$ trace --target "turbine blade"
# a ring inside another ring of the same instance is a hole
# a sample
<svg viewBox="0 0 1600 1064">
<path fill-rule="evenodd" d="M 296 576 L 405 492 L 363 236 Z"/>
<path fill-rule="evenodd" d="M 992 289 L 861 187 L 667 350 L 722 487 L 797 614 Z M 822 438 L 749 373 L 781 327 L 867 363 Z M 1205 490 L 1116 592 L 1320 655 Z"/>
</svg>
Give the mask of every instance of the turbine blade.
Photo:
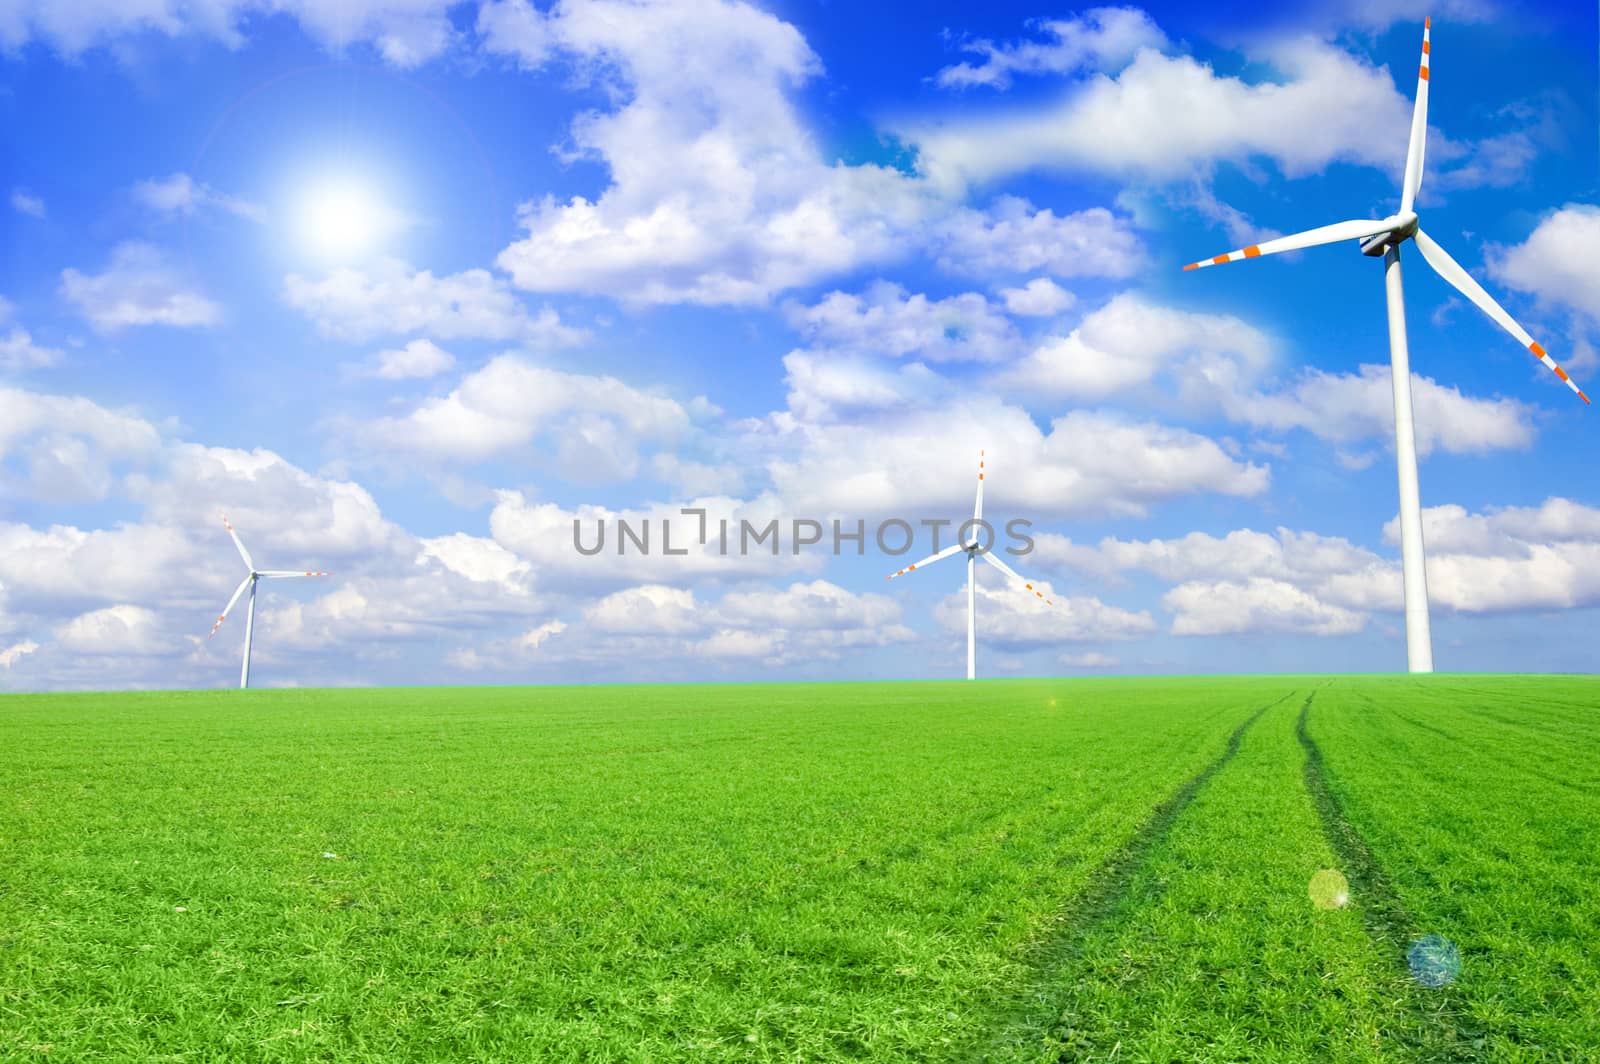
<svg viewBox="0 0 1600 1064">
<path fill-rule="evenodd" d="M 248 568 L 254 570 L 253 562 L 242 542 L 233 528 L 226 515 L 223 515 L 223 523 L 233 540 L 241 556 Z"/>
<path fill-rule="evenodd" d="M 991 552 L 985 552 L 980 556 L 986 561 L 998 569 L 1009 578 L 1034 594 L 1048 605 L 1053 605 L 1053 600 L 1046 598 L 1040 590 L 1032 583 L 1018 574 Z"/>
<path fill-rule="evenodd" d="M 973 518 L 974 522 L 982 520 L 983 495 L 985 475 L 984 471 L 985 467 L 984 451 L 980 449 L 980 460 L 977 481 L 977 491 Z M 976 529 L 974 529 L 974 537 L 976 537 Z"/>
<path fill-rule="evenodd" d="M 1587 404 L 1590 400 L 1561 366 L 1557 364 L 1511 315 L 1502 307 L 1440 246 L 1419 229 L 1413 237 L 1425 261 L 1444 279 L 1464 295 L 1528 349 Z"/>
<path fill-rule="evenodd" d="M 1392 230 L 1395 223 L 1389 220 L 1352 220 L 1329 225 L 1268 241 L 1184 266 L 1185 271 L 1291 250 L 1295 250 L 1353 239 L 1357 240 Z"/>
<path fill-rule="evenodd" d="M 236 603 L 245 589 L 252 581 L 252 576 L 246 575 L 238 586 L 222 612 L 217 619 L 208 635 L 208 639 L 213 637 L 224 621 L 226 617 Z"/>
<path fill-rule="evenodd" d="M 960 552 L 964 549 L 962 545 L 957 543 L 889 575 L 886 579 L 891 579 L 929 565 L 939 560 Z"/>
<path fill-rule="evenodd" d="M 1422 180 L 1427 119 L 1430 55 L 1430 33 L 1431 19 L 1425 18 L 1421 58 L 1414 110 L 1402 189 L 1401 215 L 1411 211 Z"/>
<path fill-rule="evenodd" d="M 273 570 L 269 571 L 258 571 L 256 575 L 263 578 L 281 578 L 314 577 L 328 576 L 328 572 L 296 571 L 282 571 Z"/>
</svg>

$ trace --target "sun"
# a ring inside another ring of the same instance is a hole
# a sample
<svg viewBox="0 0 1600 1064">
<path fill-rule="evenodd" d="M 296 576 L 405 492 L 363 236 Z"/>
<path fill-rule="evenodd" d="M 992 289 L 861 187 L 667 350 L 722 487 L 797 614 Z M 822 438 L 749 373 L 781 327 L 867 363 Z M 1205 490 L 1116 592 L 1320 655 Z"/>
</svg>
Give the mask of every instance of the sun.
<svg viewBox="0 0 1600 1064">
<path fill-rule="evenodd" d="M 351 176 L 324 177 L 308 185 L 300 194 L 297 215 L 299 240 L 309 250 L 321 257 L 336 259 L 349 259 L 380 250 L 383 244 L 407 226 L 406 216 L 386 202 L 381 191 L 370 182 Z"/>
</svg>

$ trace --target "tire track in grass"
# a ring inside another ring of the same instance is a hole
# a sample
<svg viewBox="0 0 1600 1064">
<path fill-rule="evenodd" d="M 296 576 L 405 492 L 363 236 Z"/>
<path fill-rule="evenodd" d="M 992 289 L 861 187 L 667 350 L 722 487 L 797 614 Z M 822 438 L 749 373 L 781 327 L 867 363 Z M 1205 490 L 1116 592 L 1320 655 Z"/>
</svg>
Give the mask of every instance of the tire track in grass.
<svg viewBox="0 0 1600 1064">
<path fill-rule="evenodd" d="M 1330 787 L 1321 751 L 1307 729 L 1309 713 L 1316 691 L 1310 693 L 1300 708 L 1295 732 L 1305 754 L 1304 781 L 1322 823 L 1324 833 L 1357 900 L 1367 933 L 1396 964 L 1404 1016 L 1391 1034 L 1421 1061 L 1468 1062 L 1484 1060 L 1485 1032 L 1467 1018 L 1460 992 L 1452 986 L 1423 989 L 1412 980 L 1406 951 L 1422 933 L 1419 922 L 1407 908 L 1383 868 L 1347 817 Z"/>
<path fill-rule="evenodd" d="M 985 1028 L 957 1059 L 993 1061 L 1024 1058 L 1025 1050 L 1036 1046 L 1050 1023 L 1039 1018 L 1053 1016 L 1048 997 L 1052 973 L 1063 970 L 1081 955 L 1083 941 L 1112 920 L 1131 887 L 1135 875 L 1151 853 L 1167 836 L 1173 825 L 1201 789 L 1236 757 L 1247 732 L 1266 712 L 1293 697 L 1293 690 L 1257 709 L 1234 729 L 1221 753 L 1163 800 L 1123 846 L 1112 852 L 1087 879 L 1082 890 L 1058 912 L 1052 922 L 1060 929 L 1034 945 L 1026 959 L 1035 976 L 1012 1000 L 1009 1008 L 996 1009 L 1005 1018 Z"/>
</svg>

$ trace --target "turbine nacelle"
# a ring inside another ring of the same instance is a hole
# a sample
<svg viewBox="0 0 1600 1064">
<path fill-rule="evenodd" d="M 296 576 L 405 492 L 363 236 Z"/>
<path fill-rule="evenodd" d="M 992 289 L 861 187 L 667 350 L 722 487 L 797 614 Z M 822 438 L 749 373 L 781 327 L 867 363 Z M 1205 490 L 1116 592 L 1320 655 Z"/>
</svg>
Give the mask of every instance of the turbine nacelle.
<svg viewBox="0 0 1600 1064">
<path fill-rule="evenodd" d="M 1393 215 L 1378 224 L 1393 225 L 1389 230 L 1360 239 L 1361 252 L 1366 256 L 1381 257 L 1385 255 L 1389 247 L 1394 246 L 1414 236 L 1419 226 L 1418 215 L 1413 211 L 1408 211 L 1401 214 Z"/>
</svg>

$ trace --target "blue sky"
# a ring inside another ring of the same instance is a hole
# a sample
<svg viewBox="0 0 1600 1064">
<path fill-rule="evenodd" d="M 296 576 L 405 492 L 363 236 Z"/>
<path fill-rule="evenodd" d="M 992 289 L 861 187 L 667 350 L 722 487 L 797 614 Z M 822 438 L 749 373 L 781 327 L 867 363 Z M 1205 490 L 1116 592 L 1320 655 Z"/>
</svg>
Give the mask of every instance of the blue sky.
<svg viewBox="0 0 1600 1064">
<path fill-rule="evenodd" d="M 252 679 L 270 685 L 961 676 L 964 667 L 963 569 L 957 560 L 886 583 L 913 556 L 851 555 L 584 557 L 572 548 L 572 519 L 669 517 L 688 505 L 737 519 L 918 520 L 969 513 L 977 451 L 987 451 L 987 514 L 1033 521 L 1037 549 L 1012 563 L 1055 595 L 1053 607 L 980 575 L 980 675 L 1400 669 L 1404 660 L 1382 266 L 1345 244 L 1185 274 L 1181 264 L 1278 234 L 1396 210 L 1425 12 L 1434 20 L 1424 224 L 1591 392 L 1600 391 L 1600 123 L 1593 9 L 1480 2 L 1267 5 L 1223 17 L 1186 5 L 1040 10 L 1016 5 L 374 0 L 118 4 L 0 1 L 0 689 L 221 686 L 235 682 L 243 613 L 204 638 L 243 570 L 220 524 L 226 511 L 263 567 L 330 569 L 333 577 L 263 585 Z M 1437 664 L 1443 670 L 1589 671 L 1600 586 L 1596 415 L 1406 248 L 1404 263 Z"/>
</svg>

